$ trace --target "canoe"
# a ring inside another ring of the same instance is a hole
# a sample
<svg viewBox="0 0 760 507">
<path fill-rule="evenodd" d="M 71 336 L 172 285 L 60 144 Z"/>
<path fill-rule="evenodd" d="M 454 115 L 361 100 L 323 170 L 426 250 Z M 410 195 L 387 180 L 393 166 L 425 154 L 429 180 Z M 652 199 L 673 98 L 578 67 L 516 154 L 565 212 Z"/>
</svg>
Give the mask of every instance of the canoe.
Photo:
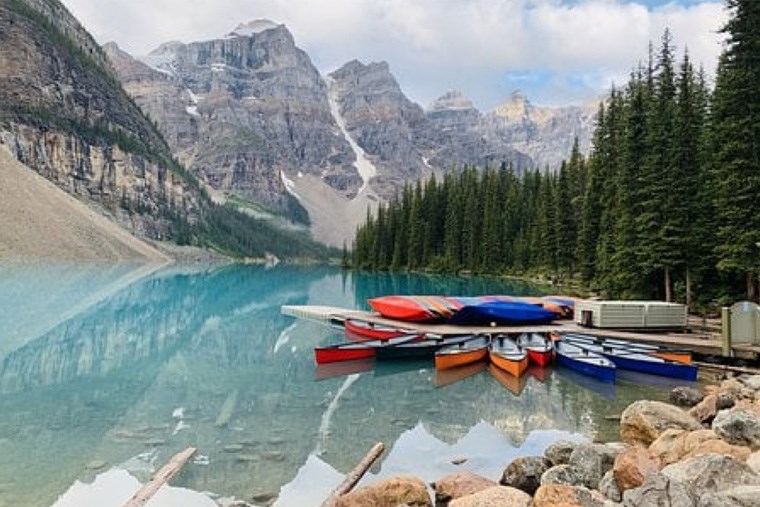
<svg viewBox="0 0 760 507">
<path fill-rule="evenodd" d="M 516 299 L 519 301 L 541 307 L 553 313 L 558 317 L 564 317 L 566 314 L 566 310 L 560 305 L 542 298 L 536 297 L 525 296 Z"/>
<path fill-rule="evenodd" d="M 528 357 L 527 352 L 518 347 L 515 341 L 505 335 L 498 335 L 492 338 L 489 348 L 489 358 L 494 365 L 516 377 L 522 376 L 527 369 L 528 365 Z"/>
<path fill-rule="evenodd" d="M 438 349 L 435 353 L 435 365 L 436 369 L 442 369 L 453 368 L 476 362 L 481 361 L 487 357 L 490 337 L 483 335 L 479 335 L 470 340 L 453 345 L 449 345 Z"/>
<path fill-rule="evenodd" d="M 613 348 L 642 353 L 647 354 L 667 360 L 684 364 L 691 364 L 692 360 L 692 356 L 691 351 L 649 344 L 632 342 L 624 340 L 605 338 L 573 333 L 563 333 L 560 338 L 570 341 L 576 342 L 580 344 L 599 345 L 608 348 Z"/>
<path fill-rule="evenodd" d="M 603 355 L 613 362 L 617 368 L 629 370 L 653 375 L 657 375 L 689 381 L 696 381 L 698 373 L 698 368 L 690 364 L 685 364 L 664 359 L 646 353 L 594 344 L 587 344 L 582 346 L 587 350 Z"/>
<path fill-rule="evenodd" d="M 541 300 L 545 301 L 551 304 L 557 305 L 561 309 L 562 313 L 562 317 L 566 319 L 572 319 L 574 316 L 575 300 L 566 297 L 560 296 L 542 296 Z"/>
<path fill-rule="evenodd" d="M 355 319 L 347 319 L 344 323 L 345 333 L 348 338 L 354 341 L 361 339 L 368 340 L 385 340 L 409 334 L 409 331 Z"/>
<path fill-rule="evenodd" d="M 430 359 L 434 357 L 436 351 L 445 346 L 454 345 L 474 339 L 477 335 L 470 335 L 439 338 L 432 338 L 428 337 L 420 340 L 406 342 L 392 346 L 378 347 L 375 350 L 375 356 L 377 360 L 398 359 L 410 360 L 415 359 Z"/>
<path fill-rule="evenodd" d="M 421 335 L 417 334 L 411 334 L 385 340 L 376 340 L 360 342 L 348 342 L 325 347 L 314 348 L 315 360 L 317 364 L 322 364 L 341 361 L 350 361 L 360 359 L 372 358 L 376 356 L 376 351 L 383 348 L 388 348 L 418 340 Z"/>
<path fill-rule="evenodd" d="M 557 318 L 556 314 L 540 306 L 519 302 L 497 301 L 488 301 L 478 304 L 464 306 L 446 320 L 449 324 L 460 325 L 504 325 L 537 324 L 546 323 Z"/>
<path fill-rule="evenodd" d="M 594 352 L 587 349 L 583 346 L 562 340 L 555 343 L 556 359 L 557 363 L 584 374 L 606 382 L 615 382 L 616 365 L 610 360 L 600 354 Z"/>
<path fill-rule="evenodd" d="M 553 345 L 551 340 L 545 335 L 538 333 L 521 333 L 517 339 L 517 345 L 521 348 L 527 351 L 530 363 L 540 366 L 544 366 L 550 363 L 553 357 Z"/>
<path fill-rule="evenodd" d="M 369 305 L 377 312 L 384 317 L 397 320 L 415 322 L 425 322 L 442 320 L 452 316 L 461 306 L 452 298 L 447 298 L 440 296 L 406 296 L 392 295 L 373 298 L 368 300 Z"/>
</svg>

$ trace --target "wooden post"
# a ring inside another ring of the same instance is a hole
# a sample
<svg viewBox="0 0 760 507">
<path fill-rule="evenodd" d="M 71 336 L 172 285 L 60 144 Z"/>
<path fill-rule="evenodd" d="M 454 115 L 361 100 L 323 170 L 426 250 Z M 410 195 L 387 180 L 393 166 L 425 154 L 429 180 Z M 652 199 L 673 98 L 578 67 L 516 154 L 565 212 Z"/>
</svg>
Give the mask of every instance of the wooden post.
<svg viewBox="0 0 760 507">
<path fill-rule="evenodd" d="M 163 485 L 176 475 L 190 457 L 195 453 L 197 449 L 191 447 L 175 455 L 147 482 L 143 486 L 123 507 L 142 507 L 152 498 Z"/>
<path fill-rule="evenodd" d="M 321 505 L 321 507 L 332 507 L 337 499 L 341 496 L 351 491 L 372 465 L 384 451 L 384 444 L 378 441 L 362 459 L 347 475 L 343 482 L 333 490 L 326 500 Z"/>
<path fill-rule="evenodd" d="M 722 355 L 725 357 L 732 357 L 731 338 L 731 311 L 730 307 L 722 307 L 721 317 L 722 333 Z"/>
</svg>

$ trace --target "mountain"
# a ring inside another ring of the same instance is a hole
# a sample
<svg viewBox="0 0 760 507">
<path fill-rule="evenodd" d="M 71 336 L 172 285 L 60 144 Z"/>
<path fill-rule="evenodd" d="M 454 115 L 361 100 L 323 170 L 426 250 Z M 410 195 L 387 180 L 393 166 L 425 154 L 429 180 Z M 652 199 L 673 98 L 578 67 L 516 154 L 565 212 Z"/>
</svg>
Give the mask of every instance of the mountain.
<svg viewBox="0 0 760 507">
<path fill-rule="evenodd" d="M 266 251 L 281 256 L 300 256 L 316 250 L 308 238 L 272 229 L 269 225 L 211 202 L 198 180 L 178 163 L 162 134 L 124 90 L 114 74 L 105 52 L 58 0 L 0 0 L 0 96 L 0 142 L 19 162 L 52 182 L 63 192 L 70 194 L 133 234 L 143 238 L 196 243 L 221 249 L 233 255 L 263 256 Z M 154 78 L 149 69 L 136 65 L 123 68 L 136 81 L 147 83 Z M 166 82 L 148 92 L 161 91 L 163 104 L 173 104 L 172 89 Z M 62 207 L 50 220 L 65 221 L 70 218 Z M 21 255 L 17 252 L 3 252 L 4 256 Z M 33 242 L 33 232 L 22 228 Z"/>
<path fill-rule="evenodd" d="M 198 178 L 230 199 L 252 210 L 283 215 L 294 221 L 310 225 L 315 238 L 336 246 L 352 238 L 356 225 L 365 219 L 367 208 L 397 195 L 406 183 L 466 165 L 482 167 L 509 163 L 518 171 L 547 164 L 554 166 L 568 155 L 576 134 L 581 137 L 581 147 L 588 146 L 590 117 L 580 108 L 549 109 L 533 107 L 527 100 L 483 115 L 460 92 L 449 92 L 425 109 L 407 98 L 386 62 L 363 63 L 355 60 L 322 77 L 305 52 L 298 47 L 286 26 L 262 19 L 239 26 L 221 39 L 190 43 L 168 42 L 143 57 L 133 57 L 111 43 L 103 47 L 124 87 L 162 132 L 176 157 Z M 524 114 L 513 113 L 522 105 Z"/>
</svg>

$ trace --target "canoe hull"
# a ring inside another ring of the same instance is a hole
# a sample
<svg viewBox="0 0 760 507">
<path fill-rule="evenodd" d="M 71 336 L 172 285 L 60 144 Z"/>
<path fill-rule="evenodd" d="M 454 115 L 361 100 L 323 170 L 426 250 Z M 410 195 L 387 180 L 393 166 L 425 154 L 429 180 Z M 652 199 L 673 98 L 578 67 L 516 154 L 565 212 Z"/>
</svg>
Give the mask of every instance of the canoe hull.
<svg viewBox="0 0 760 507">
<path fill-rule="evenodd" d="M 614 383 L 616 378 L 615 369 L 605 366 L 594 364 L 587 361 L 579 360 L 569 357 L 557 351 L 555 360 L 558 364 L 605 382 Z"/>
<path fill-rule="evenodd" d="M 490 361 L 499 368 L 509 373 L 515 377 L 520 377 L 524 374 L 528 367 L 529 360 L 527 354 L 523 358 L 516 360 L 510 358 L 506 358 L 496 352 L 492 351 L 489 354 Z"/>
<path fill-rule="evenodd" d="M 644 373 L 675 378 L 688 381 L 697 381 L 698 368 L 692 365 L 670 362 L 664 363 L 633 358 L 617 356 L 613 354 L 604 354 L 619 368 Z"/>
<path fill-rule="evenodd" d="M 316 364 L 325 364 L 343 361 L 351 361 L 360 359 L 375 358 L 375 349 L 370 347 L 365 348 L 351 349 L 333 349 L 327 348 L 314 350 Z"/>
<path fill-rule="evenodd" d="M 483 347 L 482 349 L 470 350 L 457 353 L 441 354 L 435 354 L 435 365 L 436 369 L 447 369 L 454 368 L 481 361 L 485 359 L 487 355 L 487 348 Z"/>
<path fill-rule="evenodd" d="M 462 325 L 489 325 L 493 324 L 501 325 L 536 324 L 546 323 L 557 318 L 556 314 L 539 306 L 519 302 L 497 301 L 489 301 L 480 304 L 465 306 L 458 310 L 447 322 L 451 324 Z"/>
<path fill-rule="evenodd" d="M 541 367 L 545 366 L 551 363 L 553 358 L 553 354 L 551 350 L 540 350 L 529 348 L 527 348 L 528 358 L 530 363 L 534 364 Z"/>
<path fill-rule="evenodd" d="M 409 334 L 401 330 L 382 326 L 373 326 L 362 321 L 354 321 L 347 319 L 344 324 L 346 336 L 355 341 L 357 338 L 369 340 L 385 340 Z"/>
</svg>

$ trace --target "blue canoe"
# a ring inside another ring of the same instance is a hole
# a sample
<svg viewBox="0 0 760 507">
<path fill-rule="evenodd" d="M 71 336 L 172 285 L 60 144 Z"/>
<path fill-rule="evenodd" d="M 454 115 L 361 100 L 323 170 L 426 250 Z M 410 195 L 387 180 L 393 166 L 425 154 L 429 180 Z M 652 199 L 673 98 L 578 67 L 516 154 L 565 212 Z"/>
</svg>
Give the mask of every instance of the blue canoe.
<svg viewBox="0 0 760 507">
<path fill-rule="evenodd" d="M 584 347 L 561 341 L 556 343 L 555 351 L 557 364 L 562 365 L 579 372 L 606 382 L 615 382 L 616 374 L 616 366 L 612 361 L 601 355 Z"/>
<path fill-rule="evenodd" d="M 447 319 L 447 323 L 459 325 L 500 325 L 541 324 L 549 322 L 557 318 L 555 313 L 536 305 L 518 302 L 498 301 L 484 301 L 473 304 L 466 304 Z"/>
<path fill-rule="evenodd" d="M 680 363 L 660 358 L 635 349 L 631 350 L 615 347 L 608 347 L 600 345 L 585 344 L 581 346 L 587 350 L 603 355 L 613 362 L 619 368 L 644 373 L 669 377 L 689 381 L 697 381 L 698 368 L 693 365 Z"/>
</svg>

